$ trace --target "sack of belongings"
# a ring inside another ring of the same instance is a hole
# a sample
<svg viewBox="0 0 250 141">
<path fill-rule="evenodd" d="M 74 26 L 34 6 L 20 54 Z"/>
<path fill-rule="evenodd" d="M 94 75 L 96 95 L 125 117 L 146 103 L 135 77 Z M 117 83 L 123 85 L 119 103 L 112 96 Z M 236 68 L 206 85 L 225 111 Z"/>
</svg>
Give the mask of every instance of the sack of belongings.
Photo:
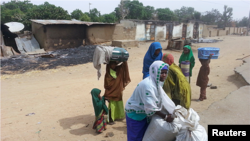
<svg viewBox="0 0 250 141">
<path fill-rule="evenodd" d="M 206 141 L 208 140 L 207 133 L 203 126 L 202 127 L 199 123 L 200 118 L 198 114 L 191 108 L 188 110 L 187 110 L 183 107 L 179 105 L 175 108 L 175 113 L 174 111 L 175 116 L 180 120 L 178 120 L 181 125 L 181 129 L 178 133 L 176 137 L 176 141 Z"/>
<path fill-rule="evenodd" d="M 191 108 L 188 110 L 183 107 L 179 105 L 175 108 L 173 115 L 175 116 L 175 118 L 172 123 L 167 122 L 163 119 L 157 115 L 154 115 L 151 120 L 149 125 L 144 135 L 143 140 L 144 141 L 174 141 L 172 140 L 181 141 L 206 141 L 208 140 L 207 135 L 207 133 L 203 126 L 200 125 L 198 121 L 200 119 L 197 113 Z"/>
<path fill-rule="evenodd" d="M 125 49 L 117 47 L 105 46 L 98 45 L 95 50 L 94 52 L 93 59 L 93 65 L 97 70 L 98 81 L 101 76 L 101 64 L 109 64 L 110 61 L 122 62 L 127 61 L 129 57 L 129 53 Z"/>
<path fill-rule="evenodd" d="M 178 123 L 178 119 L 176 117 L 172 123 L 167 122 L 159 116 L 157 115 L 153 115 L 153 116 L 147 129 L 145 133 L 142 141 L 173 141 L 177 135 L 181 127 L 182 126 Z"/>
</svg>

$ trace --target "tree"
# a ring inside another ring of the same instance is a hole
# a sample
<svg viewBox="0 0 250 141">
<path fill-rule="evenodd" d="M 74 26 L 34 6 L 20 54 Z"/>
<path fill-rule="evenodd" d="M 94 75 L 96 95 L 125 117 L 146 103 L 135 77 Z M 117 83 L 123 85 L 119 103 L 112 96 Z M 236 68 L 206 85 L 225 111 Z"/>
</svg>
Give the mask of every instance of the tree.
<svg viewBox="0 0 250 141">
<path fill-rule="evenodd" d="M 116 8 L 117 11 L 116 12 L 119 17 L 119 19 L 123 19 L 122 20 L 129 14 L 129 10 L 126 6 L 130 1 L 129 0 L 125 1 L 126 0 L 121 0 L 120 4 L 119 4 L 118 8 Z"/>
<path fill-rule="evenodd" d="M 27 28 L 31 29 L 31 24 L 30 19 L 62 19 L 67 20 L 71 19 L 71 18 L 67 11 L 60 7 L 56 7 L 55 5 L 50 4 L 47 2 L 46 2 L 43 4 L 38 6 L 36 5 L 30 10 L 27 13 L 25 17 L 25 21 L 24 22 L 27 26 Z"/>
<path fill-rule="evenodd" d="M 175 21 L 176 19 L 176 17 L 173 11 L 172 11 L 168 8 L 163 8 L 165 9 L 162 8 L 158 8 L 160 9 L 156 9 L 158 18 L 159 20 L 170 21 Z"/>
<path fill-rule="evenodd" d="M 145 18 L 146 11 L 145 13 L 145 8 L 142 3 L 141 4 L 138 0 L 134 0 L 129 2 L 128 2 L 126 6 L 126 8 L 127 8 L 129 12 L 127 16 L 127 19 L 141 19 L 139 20 L 143 19 L 144 16 Z"/>
<path fill-rule="evenodd" d="M 102 15 L 103 19 L 102 18 L 102 22 L 109 23 L 114 23 L 118 20 L 115 14 L 117 13 L 113 12 L 109 14 L 106 14 Z"/>
<path fill-rule="evenodd" d="M 228 26 L 229 23 L 232 19 L 233 12 L 232 14 L 233 10 L 233 8 L 229 7 L 228 8 L 225 4 L 224 9 L 224 11 L 222 17 L 222 25 L 219 25 L 219 26 L 224 28 L 224 27 Z"/>
<path fill-rule="evenodd" d="M 146 6 L 145 8 L 144 6 L 144 11 L 143 20 L 148 20 L 153 19 L 154 13 L 155 12 L 154 7 L 150 6 Z"/>
<path fill-rule="evenodd" d="M 247 17 L 243 17 L 242 19 L 237 22 L 237 26 L 240 27 L 247 27 L 248 26 L 249 18 Z"/>
<path fill-rule="evenodd" d="M 79 20 L 84 21 L 91 21 L 90 17 L 86 14 L 83 14 L 80 18 Z"/>
<path fill-rule="evenodd" d="M 194 19 L 196 20 L 200 20 L 201 18 L 201 13 L 197 11 L 195 11 L 194 14 Z"/>
<path fill-rule="evenodd" d="M 195 19 L 194 16 L 195 11 L 194 8 L 190 7 L 186 7 L 184 6 L 180 8 L 182 9 L 178 10 L 178 9 L 174 11 L 175 14 L 177 18 L 177 21 L 182 22 L 187 22 L 188 20 Z"/>
<path fill-rule="evenodd" d="M 120 9 L 119 7 L 116 7 L 114 11 L 115 11 L 115 15 L 117 19 L 121 20 L 121 16 Z"/>
<path fill-rule="evenodd" d="M 206 11 L 205 13 L 201 18 L 202 21 L 208 24 L 212 25 L 215 24 L 213 25 L 217 24 L 216 25 L 221 21 L 222 15 L 217 9 L 213 9 L 210 11 Z"/>
<path fill-rule="evenodd" d="M 83 15 L 83 12 L 79 9 L 74 10 L 71 14 L 71 18 L 79 20 Z"/>
<path fill-rule="evenodd" d="M 3 3 L 1 6 L 1 23 L 12 22 L 23 22 L 25 15 L 25 13 L 31 9 L 32 9 L 33 5 L 33 4 L 29 2 L 31 1 L 24 0 L 26 1 L 11 1 L 7 3 Z"/>
<path fill-rule="evenodd" d="M 91 9 L 89 15 L 90 18 L 92 22 L 100 22 L 101 20 L 100 19 L 101 15 L 99 11 L 95 8 L 93 9 Z"/>
</svg>

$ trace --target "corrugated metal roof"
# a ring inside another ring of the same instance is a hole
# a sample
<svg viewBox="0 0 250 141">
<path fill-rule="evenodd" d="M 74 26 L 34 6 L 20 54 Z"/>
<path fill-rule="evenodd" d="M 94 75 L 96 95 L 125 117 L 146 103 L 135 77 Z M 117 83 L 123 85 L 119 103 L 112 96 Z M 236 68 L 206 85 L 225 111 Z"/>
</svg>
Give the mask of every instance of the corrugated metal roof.
<svg viewBox="0 0 250 141">
<path fill-rule="evenodd" d="M 47 20 L 35 19 L 31 19 L 31 21 L 37 23 L 45 25 L 60 24 L 84 24 L 89 26 L 95 24 L 113 24 L 115 23 L 110 23 L 94 22 L 88 22 L 76 20 Z"/>
</svg>

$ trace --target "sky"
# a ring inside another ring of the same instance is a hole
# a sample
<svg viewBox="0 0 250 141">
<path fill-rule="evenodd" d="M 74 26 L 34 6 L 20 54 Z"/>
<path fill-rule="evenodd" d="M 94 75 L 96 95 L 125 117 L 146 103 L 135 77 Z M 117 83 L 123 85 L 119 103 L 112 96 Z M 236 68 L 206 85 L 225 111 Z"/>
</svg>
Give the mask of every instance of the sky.
<svg viewBox="0 0 250 141">
<path fill-rule="evenodd" d="M 196 11 L 203 13 L 207 11 L 211 11 L 212 9 L 216 9 L 220 11 L 220 13 L 223 13 L 224 9 L 224 5 L 226 5 L 233 8 L 233 19 L 238 20 L 242 19 L 245 15 L 245 17 L 249 17 L 250 5 L 250 0 L 139 0 L 139 2 L 142 2 L 144 6 L 153 6 L 155 9 L 160 8 L 169 8 L 172 10 L 179 9 L 183 6 L 189 7 L 193 7 Z M 89 12 L 89 8 L 91 9 L 96 8 L 102 14 L 108 14 L 114 11 L 117 6 L 119 5 L 120 1 L 121 0 L 30 0 L 32 4 L 38 5 L 42 4 L 46 1 L 57 6 L 59 6 L 68 11 L 69 14 L 75 10 L 75 9 L 79 9 L 83 12 Z M 10 0 L 1 0 L 1 4 L 3 1 L 5 2 L 9 2 Z M 24 0 L 19 0 L 22 1 Z"/>
</svg>

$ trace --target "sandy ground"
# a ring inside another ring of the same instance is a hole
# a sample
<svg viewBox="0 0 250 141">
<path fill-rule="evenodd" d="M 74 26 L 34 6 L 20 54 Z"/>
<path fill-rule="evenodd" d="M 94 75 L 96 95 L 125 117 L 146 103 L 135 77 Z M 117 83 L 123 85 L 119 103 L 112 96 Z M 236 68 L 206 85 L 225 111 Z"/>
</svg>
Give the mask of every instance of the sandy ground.
<svg viewBox="0 0 250 141">
<path fill-rule="evenodd" d="M 102 77 L 98 82 L 97 77 L 97 72 L 93 67 L 92 63 L 78 65 L 40 71 L 31 71 L 21 74 L 1 75 L 1 141 L 34 141 L 38 140 L 59 141 L 126 141 L 126 120 L 117 121 L 115 125 L 108 126 L 108 130 L 101 134 L 96 134 L 92 127 L 94 120 L 94 114 L 90 92 L 92 88 L 98 88 L 102 90 L 102 95 L 104 92 L 104 82 L 105 66 L 102 64 Z M 193 44 L 193 51 L 196 61 L 191 80 L 192 96 L 192 101 L 191 108 L 198 112 L 204 111 L 213 103 L 225 98 L 229 93 L 238 89 L 246 83 L 237 80 L 234 74 L 234 68 L 242 64 L 242 60 L 235 60 L 250 55 L 250 36 L 225 36 L 223 37 L 215 37 L 222 39 L 222 42 L 214 43 Z M 210 64 L 211 71 L 209 76 L 210 78 L 209 82 L 218 87 L 218 89 L 207 89 L 207 100 L 200 102 L 195 101 L 199 96 L 199 87 L 196 86 L 196 80 L 200 66 L 201 66 L 198 60 L 197 47 L 218 47 L 221 49 L 219 59 L 212 60 Z M 124 104 L 131 95 L 136 86 L 142 79 L 142 66 L 143 58 L 151 42 L 140 43 L 139 48 L 131 48 L 127 50 L 130 51 L 129 66 L 131 82 L 126 88 L 124 92 Z M 171 53 L 175 58 L 175 63 L 177 63 L 181 53 L 180 51 L 163 50 L 163 53 Z M 114 133 L 114 137 L 104 137 L 109 131 Z M 164 49 L 168 42 L 161 42 Z M 33 115 L 25 116 L 30 113 L 36 113 Z"/>
</svg>

